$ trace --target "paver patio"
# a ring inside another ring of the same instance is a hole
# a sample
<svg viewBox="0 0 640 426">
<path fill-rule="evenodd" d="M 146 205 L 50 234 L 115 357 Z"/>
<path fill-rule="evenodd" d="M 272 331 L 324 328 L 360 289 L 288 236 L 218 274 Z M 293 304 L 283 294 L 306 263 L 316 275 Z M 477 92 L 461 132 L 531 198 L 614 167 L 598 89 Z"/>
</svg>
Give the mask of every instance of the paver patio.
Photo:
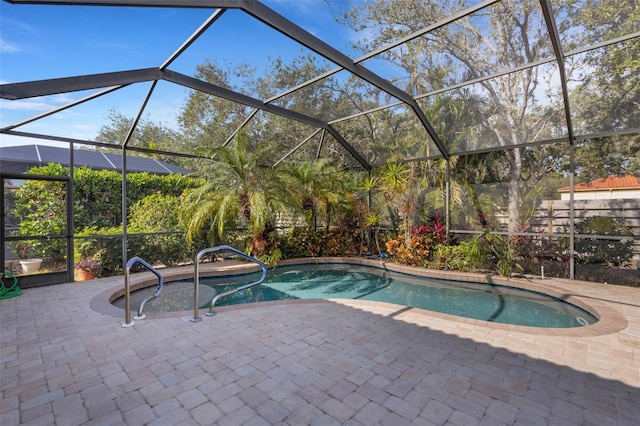
<svg viewBox="0 0 640 426">
<path fill-rule="evenodd" d="M 294 301 L 221 309 L 215 317 L 191 324 L 191 312 L 151 316 L 129 328 L 120 327 L 124 319 L 94 300 L 102 291 L 122 285 L 122 276 L 85 282 L 28 289 L 20 297 L 0 301 L 1 338 L 0 425 L 249 425 L 490 425 L 640 425 L 640 289 L 557 280 L 552 284 L 562 292 L 597 305 L 614 318 L 605 328 L 592 326 L 566 333 L 497 325 L 388 304 L 351 300 L 325 301 Z"/>
</svg>

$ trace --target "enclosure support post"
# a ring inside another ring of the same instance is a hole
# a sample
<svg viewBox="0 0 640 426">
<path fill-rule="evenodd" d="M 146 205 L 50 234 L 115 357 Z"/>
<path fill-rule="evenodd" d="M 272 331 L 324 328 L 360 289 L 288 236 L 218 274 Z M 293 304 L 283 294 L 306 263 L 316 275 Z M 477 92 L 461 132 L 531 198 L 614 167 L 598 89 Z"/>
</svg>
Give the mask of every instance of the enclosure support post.
<svg viewBox="0 0 640 426">
<path fill-rule="evenodd" d="M 446 233 L 446 244 L 449 245 L 451 244 L 450 231 L 450 194 L 451 188 L 450 181 L 451 177 L 450 170 L 450 159 L 446 157 L 445 162 L 446 160 L 445 193 L 445 217 L 446 225 L 445 223 Z"/>
<path fill-rule="evenodd" d="M 126 148 L 123 144 L 122 149 L 122 157 L 121 184 L 122 192 L 121 190 L 122 220 L 122 265 L 124 269 L 126 269 L 127 255 L 127 187 L 126 178 L 127 174 L 126 169 Z"/>
<path fill-rule="evenodd" d="M 575 222 L 574 195 L 574 176 L 575 172 L 574 155 L 574 144 L 573 140 L 570 140 L 570 172 L 569 176 L 570 180 L 569 187 L 569 232 L 570 236 L 569 251 L 569 275 L 570 280 L 575 280 L 575 249 L 574 251 L 575 243 Z"/>
<path fill-rule="evenodd" d="M 65 240 L 67 244 L 67 279 L 69 283 L 75 281 L 74 272 L 74 265 L 75 253 L 74 240 L 75 231 L 74 208 L 75 203 L 74 192 L 74 175 L 75 163 L 74 150 L 75 146 L 73 142 L 70 143 L 69 156 L 69 177 L 66 186 L 66 211 L 67 217 L 66 224 L 66 238 Z"/>
</svg>

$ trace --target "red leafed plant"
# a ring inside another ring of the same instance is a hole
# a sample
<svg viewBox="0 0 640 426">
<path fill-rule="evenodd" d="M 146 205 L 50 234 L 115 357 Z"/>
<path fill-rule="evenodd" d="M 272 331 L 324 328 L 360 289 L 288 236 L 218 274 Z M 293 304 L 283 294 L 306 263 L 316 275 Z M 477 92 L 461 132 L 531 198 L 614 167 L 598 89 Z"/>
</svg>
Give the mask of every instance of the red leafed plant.
<svg viewBox="0 0 640 426">
<path fill-rule="evenodd" d="M 436 246 L 446 242 L 446 228 L 441 222 L 442 216 L 438 210 L 435 213 L 429 216 L 429 223 L 412 227 L 410 238 L 406 242 L 403 234 L 386 242 L 387 251 L 389 256 L 399 263 L 415 266 L 425 266 L 427 265 Z"/>
<path fill-rule="evenodd" d="M 81 270 L 92 272 L 96 273 L 100 271 L 101 266 L 99 262 L 98 262 L 92 257 L 87 257 L 82 259 L 75 263 L 75 268 Z"/>
</svg>

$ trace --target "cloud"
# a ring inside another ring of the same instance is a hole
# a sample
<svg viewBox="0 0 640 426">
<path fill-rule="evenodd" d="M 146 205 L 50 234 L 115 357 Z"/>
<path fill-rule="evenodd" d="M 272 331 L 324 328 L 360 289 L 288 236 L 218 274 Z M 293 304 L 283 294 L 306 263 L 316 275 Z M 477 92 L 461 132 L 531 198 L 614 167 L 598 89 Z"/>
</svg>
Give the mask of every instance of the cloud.
<svg viewBox="0 0 640 426">
<path fill-rule="evenodd" d="M 24 21 L 4 18 L 0 18 L 0 22 L 4 28 L 11 27 L 16 28 L 24 32 L 35 34 L 38 32 L 35 27 Z"/>
<path fill-rule="evenodd" d="M 78 124 L 74 124 L 65 130 L 65 136 L 81 140 L 93 140 L 98 132 L 100 126 L 96 125 Z"/>
<path fill-rule="evenodd" d="M 46 111 L 51 109 L 55 107 L 55 106 L 36 98 L 29 100 L 17 100 L 13 101 L 5 100 L 0 100 L 0 108 L 4 110 L 23 111 Z"/>
<path fill-rule="evenodd" d="M 24 21 L 12 19 L 8 19 L 4 17 L 0 16 L 0 25 L 5 30 L 12 29 L 11 33 L 16 36 L 27 33 L 32 34 L 36 34 L 37 32 L 36 28 Z M 19 44 L 6 40 L 0 36 L 0 53 L 18 53 L 24 51 Z"/>
<path fill-rule="evenodd" d="M 29 99 L 11 100 L 0 99 L 0 110 L 2 110 L 2 120 L 0 120 L 1 125 L 3 126 L 20 122 L 27 118 L 34 117 L 58 107 L 61 105 L 68 103 L 69 98 L 64 95 L 49 97 L 37 97 Z M 55 114 L 55 117 L 61 117 L 74 115 L 74 113 L 67 110 Z"/>
<path fill-rule="evenodd" d="M 56 105 L 63 105 L 71 102 L 77 99 L 80 96 L 72 96 L 68 93 L 59 93 L 61 94 L 56 94 L 51 96 L 52 103 Z"/>
<path fill-rule="evenodd" d="M 0 53 L 17 53 L 22 51 L 22 49 L 16 44 L 7 41 L 0 37 Z"/>
<path fill-rule="evenodd" d="M 0 36 L 0 53 L 7 54 L 21 53 L 28 52 L 30 48 L 25 46 L 25 40 L 39 33 L 38 28 L 23 20 L 7 18 L 6 16 L 0 15 L 0 26 L 5 37 Z M 13 42 L 12 40 L 21 40 L 21 43 Z"/>
<path fill-rule="evenodd" d="M 50 95 L 49 97 L 36 97 L 28 99 L 14 100 L 10 100 L 0 99 L 0 106 L 3 110 L 24 111 L 38 111 L 36 112 L 47 111 L 53 109 L 71 102 L 76 99 L 68 94 L 63 94 Z"/>
</svg>

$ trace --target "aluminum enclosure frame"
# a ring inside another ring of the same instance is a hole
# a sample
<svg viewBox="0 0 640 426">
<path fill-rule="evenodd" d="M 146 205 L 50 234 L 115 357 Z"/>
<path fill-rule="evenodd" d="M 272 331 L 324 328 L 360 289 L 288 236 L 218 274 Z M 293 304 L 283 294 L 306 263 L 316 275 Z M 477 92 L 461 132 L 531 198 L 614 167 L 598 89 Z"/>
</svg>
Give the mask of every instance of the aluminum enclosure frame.
<svg viewBox="0 0 640 426">
<path fill-rule="evenodd" d="M 0 133 L 18 135 L 27 133 L 13 132 L 15 128 L 135 83 L 164 80 L 178 84 L 235 102 L 301 122 L 330 133 L 365 170 L 371 170 L 373 166 L 331 124 L 395 106 L 405 105 L 412 111 L 439 151 L 437 157 L 448 159 L 451 155 L 418 104 L 418 100 L 446 90 L 450 90 L 546 63 L 557 63 L 561 70 L 561 88 L 564 101 L 568 141 L 573 144 L 576 138 L 570 116 L 568 90 L 564 66 L 565 58 L 578 52 L 563 53 L 550 0 L 540 0 L 540 5 L 554 53 L 553 57 L 461 83 L 414 97 L 360 64 L 362 62 L 375 56 L 501 1 L 497 0 L 485 0 L 471 7 L 353 60 L 256 0 L 78 0 L 4 0 L 9 4 L 43 5 L 137 7 L 212 9 L 212 14 L 178 49 L 156 68 L 149 68 L 0 85 L 0 98 L 13 100 L 106 87 L 104 91 L 0 129 Z M 169 65 L 217 21 L 227 9 L 240 10 L 269 26 L 280 33 L 338 65 L 338 67 L 263 101 L 168 70 Z M 354 115 L 325 122 L 272 104 L 275 100 L 301 89 L 344 69 L 378 88 L 398 101 Z M 589 47 L 594 49 L 640 36 L 640 31 Z M 46 139 L 73 141 L 69 139 L 41 135 Z M 136 116 L 141 118 L 146 105 L 144 101 Z M 74 142 L 101 145 L 96 142 L 73 140 Z M 121 145 L 127 146 L 127 139 Z M 152 88 L 146 99 L 151 96 Z"/>
<path fill-rule="evenodd" d="M 159 81 L 165 81 L 228 100 L 255 109 L 242 125 L 249 123 L 259 110 L 303 123 L 315 128 L 314 132 L 274 163 L 274 167 L 282 162 L 320 132 L 330 134 L 364 170 L 369 171 L 380 164 L 372 164 L 333 125 L 355 117 L 398 106 L 404 106 L 413 113 L 440 153 L 427 158 L 445 158 L 448 167 L 450 156 L 507 149 L 557 142 L 566 142 L 570 145 L 571 161 L 570 188 L 574 186 L 573 146 L 578 140 L 587 139 L 591 135 L 576 135 L 572 119 L 565 62 L 570 56 L 640 37 L 640 32 L 631 33 L 569 52 L 564 52 L 550 0 L 538 0 L 552 50 L 551 56 L 490 75 L 482 75 L 455 85 L 415 96 L 406 92 L 363 65 L 365 61 L 497 3 L 502 0 L 486 0 L 368 53 L 358 59 L 352 59 L 260 2 L 251 0 L 4 0 L 8 3 L 30 5 L 95 6 L 210 9 L 212 13 L 172 54 L 156 67 L 0 85 L 0 98 L 14 100 L 89 90 L 102 89 L 97 93 L 0 129 L 1 134 L 39 138 L 64 142 L 121 148 L 124 156 L 125 150 L 184 156 L 190 155 L 164 152 L 129 146 L 129 141 Z M 566 124 L 566 137 L 551 140 L 525 142 L 525 145 L 493 147 L 471 152 L 451 153 L 436 132 L 419 104 L 419 100 L 437 94 L 548 63 L 557 64 L 559 71 L 560 89 L 564 103 L 564 117 Z M 171 70 L 170 65 L 219 19 L 229 9 L 240 10 L 290 39 L 316 53 L 338 67 L 264 100 L 254 98 Z M 17 131 L 19 127 L 134 84 L 151 81 L 151 86 L 137 113 L 126 138 L 118 145 Z M 325 121 L 273 104 L 277 100 L 342 71 L 346 71 L 377 88 L 395 101 L 351 116 Z M 570 214 L 571 279 L 573 278 L 574 212 L 572 207 Z M 609 135 L 621 135 L 639 132 L 637 128 L 608 132 Z M 406 161 L 419 161 L 426 158 L 411 158 Z M 224 142 L 229 142 L 239 129 Z M 573 189 L 569 193 L 573 201 Z"/>
<path fill-rule="evenodd" d="M 164 73 L 170 63 L 174 60 L 210 26 L 216 21 L 224 9 L 240 9 L 302 45 L 308 48 L 376 87 L 405 104 L 412 110 L 438 148 L 443 157 L 448 158 L 449 154 L 415 99 L 405 92 L 373 72 L 355 62 L 337 50 L 257 1 L 250 0 L 238 1 L 128 1 L 96 0 L 92 1 L 58 1 L 4 0 L 14 4 L 26 4 L 112 6 L 199 8 L 217 9 L 213 15 L 185 41 L 181 47 L 156 69 L 152 68 L 111 73 L 105 73 L 58 79 L 53 79 L 24 83 L 17 83 L 0 86 L 0 97 L 13 100 L 112 86 L 125 86 L 129 84 L 160 79 L 177 82 L 159 75 Z M 366 170 L 371 170 L 371 166 L 336 130 L 327 123 L 280 108 L 213 85 L 204 91 L 204 86 L 195 83 L 199 88 L 186 84 L 183 85 L 234 101 L 246 105 L 271 112 L 327 130 L 354 158 Z M 171 76 L 185 83 L 190 77 L 185 76 L 179 77 L 177 73 L 172 73 Z M 308 82 L 296 88 L 300 89 L 312 83 Z M 9 128 L 0 129 L 0 133 L 5 133 Z"/>
</svg>

